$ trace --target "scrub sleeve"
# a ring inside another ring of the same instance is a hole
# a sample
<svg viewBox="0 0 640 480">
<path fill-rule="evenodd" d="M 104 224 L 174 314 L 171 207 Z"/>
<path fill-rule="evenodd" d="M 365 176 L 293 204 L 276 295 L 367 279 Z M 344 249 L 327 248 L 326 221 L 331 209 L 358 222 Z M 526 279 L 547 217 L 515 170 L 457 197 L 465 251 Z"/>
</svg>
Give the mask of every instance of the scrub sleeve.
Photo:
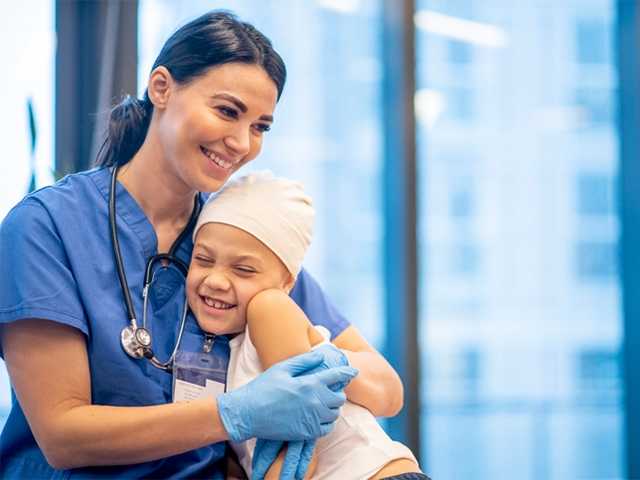
<svg viewBox="0 0 640 480">
<path fill-rule="evenodd" d="M 79 300 L 74 277 L 67 264 L 66 255 L 57 232 L 47 212 L 36 198 L 28 198 L 12 210 L 2 224 L 0 231 L 0 322 L 5 323 L 18 319 L 31 318 L 45 319 L 77 328 L 87 336 L 88 330 L 82 306 Z"/>
</svg>

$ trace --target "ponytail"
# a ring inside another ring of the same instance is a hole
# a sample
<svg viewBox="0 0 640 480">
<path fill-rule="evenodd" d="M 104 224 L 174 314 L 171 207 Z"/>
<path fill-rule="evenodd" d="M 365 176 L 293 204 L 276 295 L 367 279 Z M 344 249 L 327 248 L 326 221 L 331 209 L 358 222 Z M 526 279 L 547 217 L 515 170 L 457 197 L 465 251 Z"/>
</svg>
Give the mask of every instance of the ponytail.
<svg viewBox="0 0 640 480">
<path fill-rule="evenodd" d="M 143 100 L 128 95 L 118 104 L 112 108 L 108 123 L 107 136 L 98 153 L 95 165 L 110 167 L 116 165 L 120 166 L 126 163 L 132 158 L 142 145 L 146 136 L 153 110 L 153 106 L 145 93 Z"/>
</svg>

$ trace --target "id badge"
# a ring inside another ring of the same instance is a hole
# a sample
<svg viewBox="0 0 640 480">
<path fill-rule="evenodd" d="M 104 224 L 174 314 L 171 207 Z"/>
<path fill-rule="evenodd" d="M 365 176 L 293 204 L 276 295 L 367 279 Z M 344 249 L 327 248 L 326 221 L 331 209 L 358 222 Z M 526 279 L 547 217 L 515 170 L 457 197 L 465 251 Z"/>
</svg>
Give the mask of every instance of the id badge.
<svg viewBox="0 0 640 480">
<path fill-rule="evenodd" d="M 173 402 L 188 401 L 206 397 L 216 397 L 225 392 L 226 376 L 226 362 L 212 352 L 197 352 L 179 351 L 175 357 L 173 369 Z"/>
</svg>

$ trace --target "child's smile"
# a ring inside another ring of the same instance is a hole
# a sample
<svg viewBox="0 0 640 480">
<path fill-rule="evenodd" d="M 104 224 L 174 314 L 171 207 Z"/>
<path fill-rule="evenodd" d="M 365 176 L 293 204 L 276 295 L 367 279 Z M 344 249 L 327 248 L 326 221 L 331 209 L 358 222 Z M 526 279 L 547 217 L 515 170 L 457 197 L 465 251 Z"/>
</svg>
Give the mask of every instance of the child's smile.
<svg viewBox="0 0 640 480">
<path fill-rule="evenodd" d="M 242 332 L 246 324 L 246 308 L 249 302 L 258 292 L 271 288 L 288 290 L 293 282 L 290 274 L 276 255 L 256 238 L 241 229 L 221 223 L 208 223 L 201 227 L 197 234 L 187 281 L 187 296 L 191 309 L 196 317 L 201 328 L 207 332 L 219 335 Z"/>
</svg>

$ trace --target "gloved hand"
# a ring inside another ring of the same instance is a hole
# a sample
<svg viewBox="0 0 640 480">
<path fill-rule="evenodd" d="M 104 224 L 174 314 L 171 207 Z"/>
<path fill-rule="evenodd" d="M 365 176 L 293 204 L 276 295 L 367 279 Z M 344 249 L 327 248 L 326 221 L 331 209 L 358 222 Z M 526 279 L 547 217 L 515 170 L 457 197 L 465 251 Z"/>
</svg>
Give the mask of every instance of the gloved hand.
<svg viewBox="0 0 640 480">
<path fill-rule="evenodd" d="M 345 353 L 334 345 L 330 343 L 326 343 L 314 349 L 314 351 L 322 353 L 324 360 L 321 366 L 327 369 L 342 366 L 349 366 L 349 361 Z"/>
<path fill-rule="evenodd" d="M 315 440 L 308 440 L 304 442 L 288 442 L 286 454 L 280 476 L 281 479 L 303 479 L 310 463 L 315 445 Z M 252 467 L 252 479 L 260 479 L 264 477 L 280 451 L 286 443 L 282 441 L 270 440 L 259 438 L 255 446 Z M 315 373 L 337 367 L 349 366 L 348 357 L 339 349 L 331 344 L 325 344 L 313 350 L 322 354 L 324 359 L 322 363 L 302 375 Z M 334 391 L 342 391 L 351 379 L 328 386 Z"/>
<path fill-rule="evenodd" d="M 232 441 L 240 442 L 253 437 L 275 440 L 310 440 L 326 434 L 330 431 L 346 398 L 342 391 L 333 391 L 330 386 L 347 382 L 357 374 L 357 370 L 346 366 L 331 369 L 308 375 L 302 374 L 321 365 L 324 360 L 322 352 L 312 351 L 289 359 L 274 365 L 249 383 L 238 389 L 221 395 L 217 398 L 218 410 L 224 426 Z"/>
<path fill-rule="evenodd" d="M 286 445 L 287 449 L 280 474 L 280 480 L 302 480 L 308 468 L 311 461 L 316 441 L 314 440 L 289 442 L 258 439 L 256 443 L 252 464 L 251 480 L 260 480 L 264 478 L 268 470 L 278 455 L 283 446 Z"/>
<path fill-rule="evenodd" d="M 307 373 L 313 373 L 325 369 L 329 369 L 342 366 L 349 366 L 349 361 L 344 352 L 332 344 L 328 343 L 319 347 L 314 350 L 323 354 L 324 360 L 322 364 Z M 348 379 L 347 381 L 330 386 L 331 389 L 335 391 L 341 391 L 347 386 L 351 379 Z"/>
</svg>

